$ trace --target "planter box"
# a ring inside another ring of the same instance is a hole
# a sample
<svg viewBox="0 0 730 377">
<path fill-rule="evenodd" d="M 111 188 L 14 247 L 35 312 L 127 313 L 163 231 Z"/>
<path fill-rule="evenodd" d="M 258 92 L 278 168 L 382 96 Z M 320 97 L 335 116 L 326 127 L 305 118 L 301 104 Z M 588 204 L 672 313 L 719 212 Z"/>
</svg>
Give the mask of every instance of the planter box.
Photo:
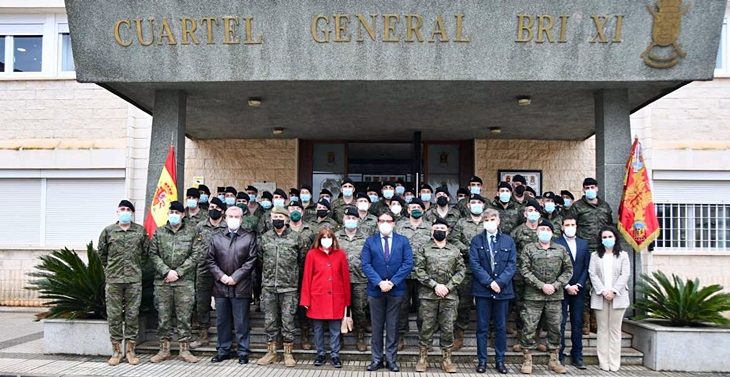
<svg viewBox="0 0 730 377">
<path fill-rule="evenodd" d="M 112 352 L 107 320 L 77 320 L 55 319 L 44 319 L 44 353 L 49 354 L 97 355 L 111 356 Z"/>
<path fill-rule="evenodd" d="M 622 330 L 633 335 L 632 346 L 643 353 L 643 364 L 648 368 L 659 371 L 714 372 L 726 372 L 730 370 L 730 329 L 712 326 L 696 328 L 681 328 L 664 326 L 658 322 L 646 320 L 638 321 L 624 319 Z"/>
</svg>

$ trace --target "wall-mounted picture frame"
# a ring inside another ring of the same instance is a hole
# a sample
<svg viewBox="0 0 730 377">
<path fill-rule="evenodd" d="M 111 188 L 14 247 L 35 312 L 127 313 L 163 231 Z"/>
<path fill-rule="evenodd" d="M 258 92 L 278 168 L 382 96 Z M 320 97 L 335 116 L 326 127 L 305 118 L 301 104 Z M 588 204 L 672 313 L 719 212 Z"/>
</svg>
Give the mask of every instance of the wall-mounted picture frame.
<svg viewBox="0 0 730 377">
<path fill-rule="evenodd" d="M 542 170 L 498 170 L 498 180 L 507 182 L 511 184 L 514 176 L 517 175 L 521 175 L 526 179 L 527 185 L 533 188 L 539 197 L 543 193 Z"/>
</svg>

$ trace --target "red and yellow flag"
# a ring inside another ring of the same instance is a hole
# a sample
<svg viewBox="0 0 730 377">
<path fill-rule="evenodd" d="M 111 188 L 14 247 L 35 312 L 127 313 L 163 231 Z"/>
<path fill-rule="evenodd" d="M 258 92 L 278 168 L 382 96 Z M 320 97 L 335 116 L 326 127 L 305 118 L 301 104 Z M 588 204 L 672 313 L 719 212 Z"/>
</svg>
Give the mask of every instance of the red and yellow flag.
<svg viewBox="0 0 730 377">
<path fill-rule="evenodd" d="M 151 239 L 156 229 L 166 224 L 168 217 L 169 206 L 171 202 L 176 201 L 178 197 L 176 183 L 176 163 L 174 149 L 171 145 L 170 149 L 159 179 L 157 187 L 153 196 L 151 206 L 144 223 L 144 226 L 147 231 Z"/>
<path fill-rule="evenodd" d="M 637 138 L 633 144 L 626 168 L 623 193 L 618 212 L 618 228 L 626 240 L 635 250 L 639 251 L 644 249 L 660 235 L 660 229 L 651 192 L 648 174 L 643 158 L 641 144 Z"/>
</svg>

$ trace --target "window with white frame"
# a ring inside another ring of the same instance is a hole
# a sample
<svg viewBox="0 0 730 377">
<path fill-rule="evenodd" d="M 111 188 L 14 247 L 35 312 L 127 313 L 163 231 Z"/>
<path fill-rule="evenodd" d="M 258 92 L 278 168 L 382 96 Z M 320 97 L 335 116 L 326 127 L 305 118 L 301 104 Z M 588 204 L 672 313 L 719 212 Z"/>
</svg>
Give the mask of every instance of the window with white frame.
<svg viewBox="0 0 730 377">
<path fill-rule="evenodd" d="M 730 31 L 728 27 L 728 22 L 730 17 L 726 16 L 723 23 L 720 41 L 716 63 L 715 74 L 718 75 L 730 75 Z"/>
<path fill-rule="evenodd" d="M 60 14 L 34 15 L 2 14 L 0 18 L 0 78 L 6 77 L 11 79 L 20 78 L 73 78 L 75 69 L 66 15 Z"/>
</svg>

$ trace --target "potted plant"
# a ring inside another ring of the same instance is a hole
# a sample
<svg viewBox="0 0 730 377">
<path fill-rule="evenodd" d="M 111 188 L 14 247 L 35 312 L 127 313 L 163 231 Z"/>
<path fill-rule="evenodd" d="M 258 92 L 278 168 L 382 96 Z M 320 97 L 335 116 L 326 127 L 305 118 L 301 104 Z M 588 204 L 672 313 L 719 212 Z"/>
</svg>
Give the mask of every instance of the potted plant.
<svg viewBox="0 0 730 377">
<path fill-rule="evenodd" d="M 38 316 L 37 320 L 44 320 L 44 353 L 91 355 L 111 355 L 105 303 L 105 282 L 104 271 L 98 253 L 90 242 L 86 252 L 88 264 L 83 261 L 75 251 L 65 248 L 40 257 L 40 262 L 36 267 L 37 271 L 28 275 L 34 278 L 26 289 L 39 291 L 39 297 L 44 300 L 49 300 L 44 304 L 49 307 L 49 311 Z"/>
<path fill-rule="evenodd" d="M 723 293 L 723 287 L 717 284 L 702 287 L 698 279 L 690 279 L 684 280 L 673 274 L 670 279 L 662 271 L 655 271 L 651 276 L 643 274 L 637 285 L 637 291 L 641 298 L 637 298 L 633 306 L 639 313 L 644 313 L 624 322 L 623 330 L 633 335 L 632 346 L 644 353 L 644 365 L 655 370 L 700 372 L 717 372 L 730 370 L 730 320 L 722 314 L 730 310 L 730 293 Z M 703 351 L 687 352 L 693 347 L 704 344 L 707 348 Z"/>
</svg>

